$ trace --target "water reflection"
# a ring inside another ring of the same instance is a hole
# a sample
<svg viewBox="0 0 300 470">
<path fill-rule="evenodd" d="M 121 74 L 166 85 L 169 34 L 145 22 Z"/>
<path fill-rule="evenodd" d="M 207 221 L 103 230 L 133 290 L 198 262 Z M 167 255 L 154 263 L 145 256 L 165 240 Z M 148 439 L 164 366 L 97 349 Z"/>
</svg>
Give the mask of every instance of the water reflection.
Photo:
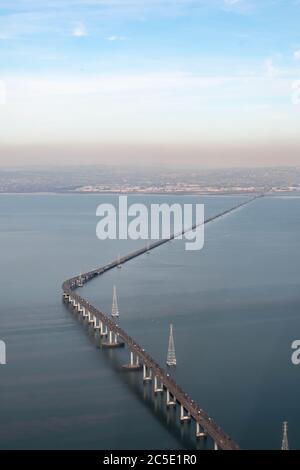
<svg viewBox="0 0 300 470">
<path fill-rule="evenodd" d="M 200 440 L 195 437 L 196 429 L 194 421 L 185 421 L 181 423 L 180 418 L 180 406 L 172 407 L 166 407 L 166 393 L 161 393 L 155 394 L 153 388 L 153 383 L 149 381 L 143 382 L 141 371 L 130 371 L 126 370 L 122 367 L 126 362 L 126 357 L 129 356 L 128 350 L 123 351 L 115 349 L 101 348 L 101 338 L 98 332 L 93 329 L 84 318 L 76 313 L 70 305 L 65 306 L 75 319 L 82 325 L 85 332 L 94 346 L 100 348 L 99 354 L 102 354 L 106 361 L 115 372 L 118 377 L 130 390 L 149 412 L 153 414 L 164 427 L 175 437 L 180 440 L 185 449 L 191 450 L 196 449 L 200 450 L 209 448 L 208 443 L 209 439 L 204 439 Z"/>
</svg>

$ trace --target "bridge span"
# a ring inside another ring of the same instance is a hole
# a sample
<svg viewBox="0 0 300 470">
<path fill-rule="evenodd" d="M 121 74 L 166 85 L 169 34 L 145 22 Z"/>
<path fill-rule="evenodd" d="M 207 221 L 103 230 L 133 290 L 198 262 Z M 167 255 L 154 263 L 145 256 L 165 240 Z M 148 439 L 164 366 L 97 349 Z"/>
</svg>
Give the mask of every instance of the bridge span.
<svg viewBox="0 0 300 470">
<path fill-rule="evenodd" d="M 125 367 L 131 370 L 143 370 L 143 381 L 153 381 L 155 394 L 166 393 L 166 406 L 180 406 L 180 418 L 182 422 L 194 420 L 196 424 L 196 438 L 210 437 L 213 441 L 215 450 L 239 450 L 239 447 L 215 422 L 176 382 L 138 343 L 135 339 L 128 335 L 116 322 L 75 292 L 76 288 L 96 277 L 104 273 L 169 241 L 175 238 L 180 234 L 174 234 L 169 238 L 156 241 L 148 246 L 138 249 L 99 268 L 67 280 L 62 285 L 64 301 L 70 304 L 74 310 L 84 317 L 102 337 L 101 347 L 116 348 L 127 346 L 130 353 L 130 362 Z M 211 222 L 248 204 L 263 195 L 259 195 L 248 200 L 205 220 L 204 224 Z M 197 223 L 189 230 L 197 228 Z"/>
</svg>

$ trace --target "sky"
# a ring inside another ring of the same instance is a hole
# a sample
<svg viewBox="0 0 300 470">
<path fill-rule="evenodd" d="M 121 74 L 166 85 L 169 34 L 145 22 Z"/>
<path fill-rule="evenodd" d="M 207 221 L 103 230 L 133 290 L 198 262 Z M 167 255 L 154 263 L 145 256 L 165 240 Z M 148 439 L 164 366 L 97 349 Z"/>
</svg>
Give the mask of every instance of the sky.
<svg viewBox="0 0 300 470">
<path fill-rule="evenodd" d="M 203 167 L 287 165 L 300 165 L 300 0 L 0 0 L 0 166 L 43 164 L 88 164 L 92 163 L 189 165 Z"/>
</svg>

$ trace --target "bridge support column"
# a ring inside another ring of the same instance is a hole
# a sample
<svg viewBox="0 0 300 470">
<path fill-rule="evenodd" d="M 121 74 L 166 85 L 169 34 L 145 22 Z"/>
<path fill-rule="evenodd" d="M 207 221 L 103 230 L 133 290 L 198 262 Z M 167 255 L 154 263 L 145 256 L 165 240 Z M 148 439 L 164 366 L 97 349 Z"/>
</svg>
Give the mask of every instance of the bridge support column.
<svg viewBox="0 0 300 470">
<path fill-rule="evenodd" d="M 196 424 L 196 437 L 199 438 L 206 438 L 206 434 L 203 429 L 201 429 L 200 425 L 197 421 Z"/>
<path fill-rule="evenodd" d="M 167 390 L 167 405 L 168 407 L 172 406 L 176 406 L 176 401 L 175 397 L 172 397 L 171 399 L 171 395 L 168 389 Z"/>
<path fill-rule="evenodd" d="M 94 315 L 90 312 L 88 312 L 88 323 L 93 324 L 94 324 Z"/>
<path fill-rule="evenodd" d="M 218 446 L 216 442 L 214 440 L 214 450 L 218 450 Z"/>
<path fill-rule="evenodd" d="M 182 422 L 185 421 L 189 421 L 191 419 L 190 412 L 187 412 L 187 414 L 184 412 L 186 411 L 183 405 L 181 403 L 180 415 L 180 419 Z"/>
<path fill-rule="evenodd" d="M 109 334 L 109 342 L 113 344 L 114 342 L 115 344 L 115 337 L 113 340 L 113 333 L 110 329 Z"/>
<path fill-rule="evenodd" d="M 84 306 L 82 309 L 82 314 L 83 318 L 86 318 L 88 315 L 89 314 L 86 308 Z"/>
<path fill-rule="evenodd" d="M 149 373 L 148 370 L 147 365 L 143 364 L 143 381 L 151 381 L 152 379 L 152 371 L 149 367 Z M 148 374 L 146 373 L 148 372 Z"/>
<path fill-rule="evenodd" d="M 158 378 L 155 374 L 154 379 L 154 391 L 155 395 L 157 393 L 163 393 L 163 385 L 161 381 L 159 387 L 158 384 Z"/>
<path fill-rule="evenodd" d="M 137 354 L 135 358 L 134 355 L 134 354 L 131 350 L 130 355 L 130 363 L 123 366 L 123 368 L 129 370 L 133 371 L 137 371 L 141 369 L 142 367 L 139 361 L 139 357 Z"/>
<path fill-rule="evenodd" d="M 122 342 L 118 341 L 118 336 L 111 330 L 109 330 L 108 335 L 108 340 L 103 342 L 102 343 L 102 347 L 111 348 L 125 347 L 124 346 L 124 342 Z"/>
<path fill-rule="evenodd" d="M 130 353 L 130 366 L 132 367 L 134 364 L 134 355 L 132 351 Z"/>
<path fill-rule="evenodd" d="M 101 320 L 100 323 L 100 336 L 107 336 L 108 334 L 108 330 L 106 325 L 104 325 L 104 324 Z"/>
</svg>

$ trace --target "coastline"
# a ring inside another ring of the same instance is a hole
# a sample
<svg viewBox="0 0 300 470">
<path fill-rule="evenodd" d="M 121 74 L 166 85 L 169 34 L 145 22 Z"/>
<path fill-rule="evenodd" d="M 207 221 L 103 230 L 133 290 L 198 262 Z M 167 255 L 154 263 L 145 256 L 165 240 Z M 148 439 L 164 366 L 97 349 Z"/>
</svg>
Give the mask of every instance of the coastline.
<svg viewBox="0 0 300 470">
<path fill-rule="evenodd" d="M 6 192 L 0 192 L 0 196 L 5 195 L 17 195 L 24 196 L 29 195 L 33 196 L 44 195 L 54 196 L 59 195 L 112 195 L 141 196 L 145 195 L 148 196 L 152 195 L 157 196 L 212 196 L 216 197 L 220 196 L 224 197 L 243 196 L 250 196 L 264 191 L 259 190 L 248 192 L 221 192 L 209 191 L 191 192 L 185 191 L 175 192 L 167 192 L 159 191 L 155 192 L 129 191 L 128 192 L 124 191 L 75 191 L 71 191 L 42 191 Z M 296 194 L 300 196 L 300 190 L 286 191 L 272 191 L 268 192 L 268 196 L 292 196 Z"/>
</svg>

